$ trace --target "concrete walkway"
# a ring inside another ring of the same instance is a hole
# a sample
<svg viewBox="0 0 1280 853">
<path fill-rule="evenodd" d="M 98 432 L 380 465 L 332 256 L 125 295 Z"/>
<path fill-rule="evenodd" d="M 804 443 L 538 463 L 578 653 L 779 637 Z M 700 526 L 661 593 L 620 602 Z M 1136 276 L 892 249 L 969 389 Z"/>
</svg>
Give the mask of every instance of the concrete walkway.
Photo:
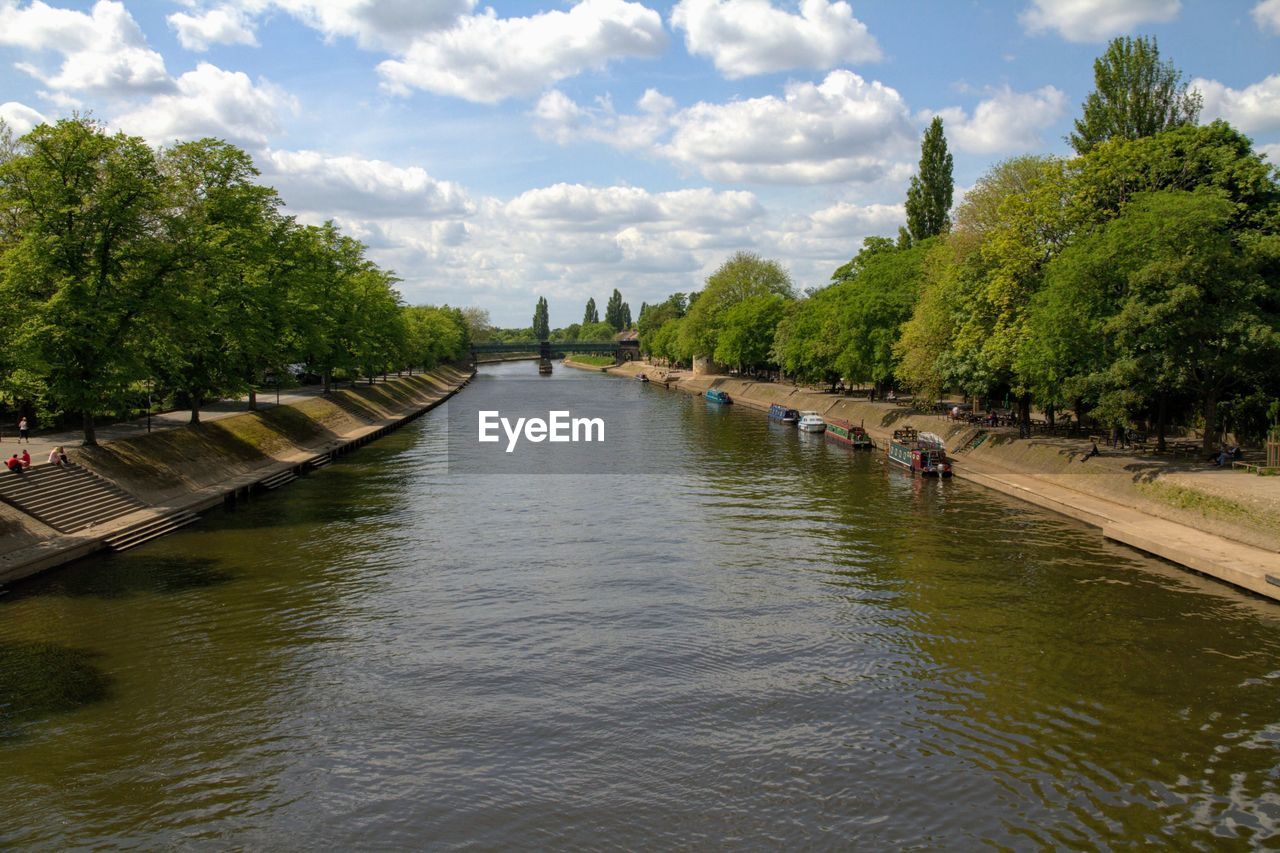
<svg viewBox="0 0 1280 853">
<path fill-rule="evenodd" d="M 32 466 L 46 464 L 51 450 L 59 446 L 69 449 L 83 446 L 83 429 L 73 429 L 33 434 L 29 442 L 19 442 L 16 425 L 6 425 L 0 433 L 0 461 L 6 460 L 14 453 L 27 449 L 32 456 Z M 151 415 L 149 427 L 146 416 L 129 421 L 98 425 L 96 429 L 96 437 L 99 444 L 121 439 L 133 438 L 153 432 L 183 427 L 190 424 L 190 409 L 177 409 Z M 212 402 L 201 408 L 201 422 L 215 421 L 250 411 L 248 404 L 248 396 Z M 280 392 L 278 405 L 288 405 L 322 395 L 322 386 L 307 386 Z M 263 410 L 276 407 L 277 395 L 273 391 L 257 395 L 257 410 Z"/>
</svg>

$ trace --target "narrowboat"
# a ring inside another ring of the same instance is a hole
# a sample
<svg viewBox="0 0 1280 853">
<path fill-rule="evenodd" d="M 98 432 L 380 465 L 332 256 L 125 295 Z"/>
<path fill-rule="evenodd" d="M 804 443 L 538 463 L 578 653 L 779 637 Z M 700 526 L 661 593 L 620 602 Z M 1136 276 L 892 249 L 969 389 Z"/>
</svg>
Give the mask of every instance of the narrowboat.
<svg viewBox="0 0 1280 853">
<path fill-rule="evenodd" d="M 874 446 L 872 440 L 861 425 L 853 425 L 849 421 L 837 418 L 829 418 L 825 420 L 827 424 L 826 437 L 857 449 L 870 449 Z"/>
<path fill-rule="evenodd" d="M 553 372 L 553 368 L 549 359 L 540 359 L 539 366 L 539 375 L 551 375 Z"/>
<path fill-rule="evenodd" d="M 799 419 L 799 414 L 796 409 L 787 408 L 779 404 L 771 404 L 767 417 L 771 420 L 789 424 L 795 424 Z"/>
<path fill-rule="evenodd" d="M 814 411 L 805 411 L 800 413 L 799 421 L 797 423 L 798 428 L 802 431 L 815 433 L 824 432 L 827 426 L 826 423 L 818 413 Z"/>
<path fill-rule="evenodd" d="M 889 460 L 924 476 L 951 477 L 951 464 L 947 457 L 942 439 L 933 433 L 920 433 L 908 426 L 894 431 L 888 449 Z"/>
<path fill-rule="evenodd" d="M 722 404 L 730 404 L 733 402 L 731 398 L 726 392 L 716 389 L 708 389 L 705 394 L 705 398 L 709 401 Z"/>
<path fill-rule="evenodd" d="M 642 373 L 637 375 L 637 380 L 642 383 L 647 383 L 651 380 L 649 378 L 646 374 Z"/>
</svg>

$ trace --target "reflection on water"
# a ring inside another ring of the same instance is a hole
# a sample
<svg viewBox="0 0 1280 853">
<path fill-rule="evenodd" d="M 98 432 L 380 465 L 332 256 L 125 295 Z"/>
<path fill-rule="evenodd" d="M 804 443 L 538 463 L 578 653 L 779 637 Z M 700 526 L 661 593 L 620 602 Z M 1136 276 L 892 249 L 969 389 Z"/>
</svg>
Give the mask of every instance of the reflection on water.
<svg viewBox="0 0 1280 853">
<path fill-rule="evenodd" d="M 681 475 L 474 476 L 450 452 L 438 412 L 287 488 L 133 552 L 83 563 L 14 588 L 0 599 L 0 793 L 22 806 L 0 816 L 0 844 L 40 846 L 216 843 L 220 846 L 791 846 L 1242 846 L 1276 841 L 1280 807 L 1280 608 L 1110 545 L 1092 531 L 961 482 L 928 483 L 888 468 L 879 454 L 858 453 L 769 424 L 759 415 L 594 374 L 558 371 L 558 379 L 595 383 L 602 407 L 644 412 L 649 437 L 619 471 L 644 470 L 647 459 L 685 460 Z M 536 370 L 532 362 L 488 368 L 463 394 L 502 404 L 555 386 L 516 380 Z"/>
</svg>

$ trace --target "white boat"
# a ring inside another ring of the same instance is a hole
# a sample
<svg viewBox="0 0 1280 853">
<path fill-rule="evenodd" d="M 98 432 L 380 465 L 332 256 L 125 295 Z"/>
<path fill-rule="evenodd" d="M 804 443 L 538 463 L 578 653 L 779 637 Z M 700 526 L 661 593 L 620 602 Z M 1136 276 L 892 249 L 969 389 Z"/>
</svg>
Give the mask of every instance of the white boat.
<svg viewBox="0 0 1280 853">
<path fill-rule="evenodd" d="M 818 413 L 813 411 L 801 411 L 797 426 L 801 431 L 817 433 L 824 432 L 826 428 L 826 423 Z"/>
</svg>

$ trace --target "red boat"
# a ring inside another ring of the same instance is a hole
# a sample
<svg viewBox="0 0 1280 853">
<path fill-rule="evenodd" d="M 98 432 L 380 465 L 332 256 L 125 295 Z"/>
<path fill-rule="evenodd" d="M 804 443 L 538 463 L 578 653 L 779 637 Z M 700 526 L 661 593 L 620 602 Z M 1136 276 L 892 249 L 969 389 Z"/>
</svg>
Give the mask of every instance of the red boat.
<svg viewBox="0 0 1280 853">
<path fill-rule="evenodd" d="M 924 476 L 951 477 L 951 463 L 947 458 L 944 444 L 941 438 L 932 433 L 920 433 L 913 428 L 907 427 L 894 431 L 887 451 L 890 461 L 905 467 Z"/>
</svg>

